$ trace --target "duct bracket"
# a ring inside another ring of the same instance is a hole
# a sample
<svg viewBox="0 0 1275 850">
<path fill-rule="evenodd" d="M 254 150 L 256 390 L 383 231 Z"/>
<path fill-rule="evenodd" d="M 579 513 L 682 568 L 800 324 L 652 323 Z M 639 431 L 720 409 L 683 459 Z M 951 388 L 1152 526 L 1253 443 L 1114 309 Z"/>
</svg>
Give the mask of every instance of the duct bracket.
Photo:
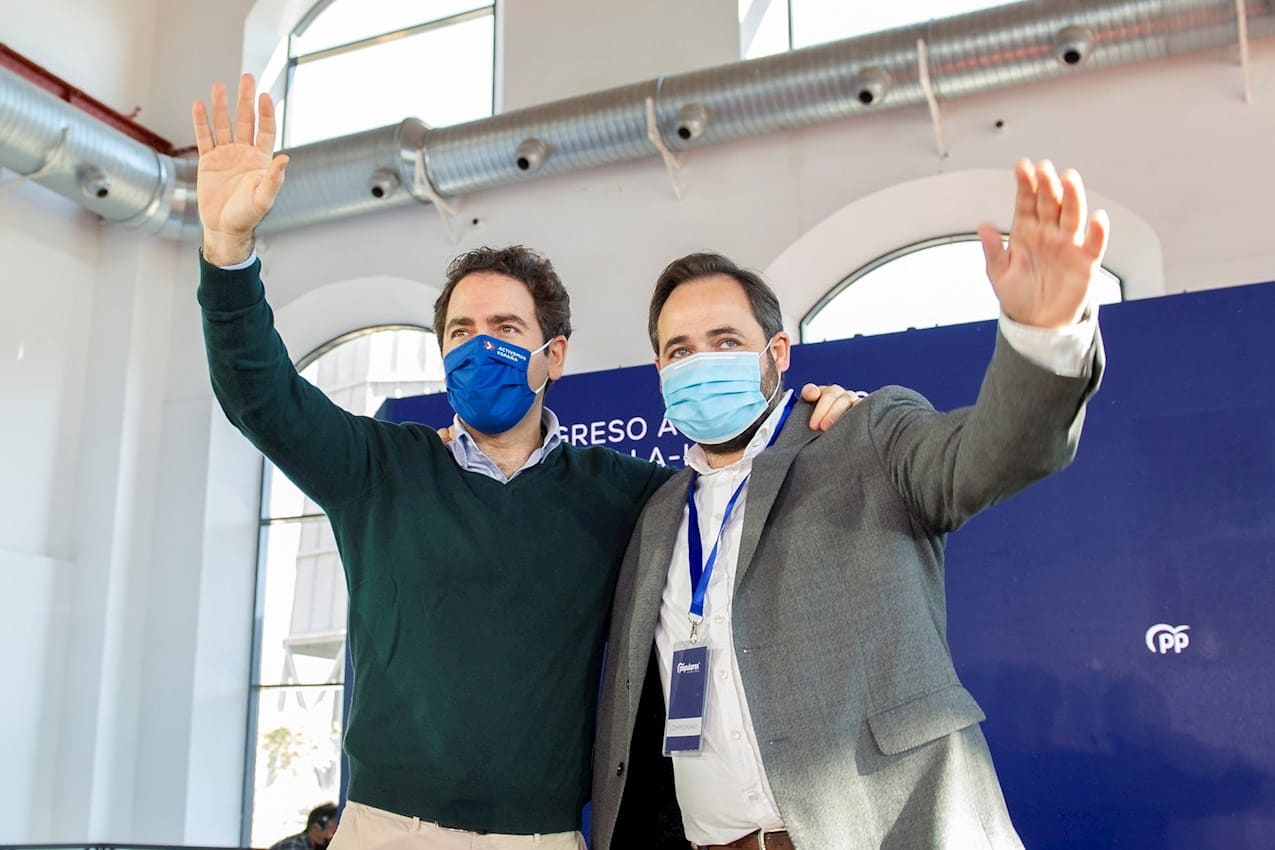
<svg viewBox="0 0 1275 850">
<path fill-rule="evenodd" d="M 28 174 L 14 173 L 18 176 L 4 180 L 0 180 L 0 192 L 37 179 L 53 171 L 61 162 L 66 149 L 69 132 L 68 128 L 63 127 L 58 141 L 48 152 L 43 163 L 36 169 Z"/>
<path fill-rule="evenodd" d="M 1247 20 L 1246 0 L 1235 0 L 1236 7 L 1238 39 L 1245 104 L 1251 104 L 1252 100 L 1250 59 Z"/>
<path fill-rule="evenodd" d="M 653 97 L 647 97 L 645 101 L 646 123 L 646 134 L 648 139 L 659 152 L 665 166 L 666 172 L 675 196 L 678 201 L 683 200 L 683 191 L 679 180 L 680 171 L 683 165 L 681 158 L 667 147 L 660 133 L 655 108 L 655 103 Z"/>
<path fill-rule="evenodd" d="M 941 159 L 946 159 L 948 154 L 943 137 L 940 108 L 933 87 L 929 70 L 928 51 L 925 39 L 917 39 L 918 78 L 927 104 L 935 138 L 938 154 Z"/>
<path fill-rule="evenodd" d="M 460 236 L 453 227 L 452 222 L 459 214 L 458 210 L 440 196 L 434 188 L 428 177 L 424 160 L 424 149 L 416 149 L 414 156 L 413 183 L 414 190 L 418 197 L 423 197 L 429 200 L 436 210 L 452 245 L 459 244 Z"/>
</svg>

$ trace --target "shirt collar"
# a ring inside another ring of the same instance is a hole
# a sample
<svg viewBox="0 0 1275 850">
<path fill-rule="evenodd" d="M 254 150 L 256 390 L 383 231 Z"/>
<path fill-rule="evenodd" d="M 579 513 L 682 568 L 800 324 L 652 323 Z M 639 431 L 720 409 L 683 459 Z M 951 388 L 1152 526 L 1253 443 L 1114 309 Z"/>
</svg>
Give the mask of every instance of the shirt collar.
<svg viewBox="0 0 1275 850">
<path fill-rule="evenodd" d="M 693 445 L 685 456 L 685 464 L 701 475 L 708 475 L 736 467 L 741 464 L 749 463 L 767 447 L 776 428 L 783 417 L 783 413 L 793 393 L 791 389 L 781 397 L 748 444 L 741 459 L 727 466 L 714 468 L 709 465 L 707 454 L 698 443 Z"/>
<path fill-rule="evenodd" d="M 545 436 L 540 447 L 533 451 L 524 464 L 513 475 L 506 479 L 495 464 L 483 451 L 466 428 L 457 415 L 453 417 L 452 429 L 454 438 L 450 446 L 453 455 L 459 465 L 468 471 L 481 472 L 506 482 L 525 470 L 537 464 L 551 453 L 562 442 L 560 434 L 560 423 L 553 411 L 546 407 L 542 409 L 541 425 Z"/>
</svg>

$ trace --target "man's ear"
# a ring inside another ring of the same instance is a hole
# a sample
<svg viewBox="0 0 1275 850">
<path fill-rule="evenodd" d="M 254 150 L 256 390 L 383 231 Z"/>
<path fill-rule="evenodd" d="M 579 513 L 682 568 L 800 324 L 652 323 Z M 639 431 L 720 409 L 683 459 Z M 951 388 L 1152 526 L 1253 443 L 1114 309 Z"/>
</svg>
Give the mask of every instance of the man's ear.
<svg viewBox="0 0 1275 850">
<path fill-rule="evenodd" d="M 558 381 L 562 376 L 565 369 L 565 362 L 569 340 L 564 336 L 559 336 L 551 341 L 547 350 L 548 358 L 548 376 L 551 380 Z"/>
<path fill-rule="evenodd" d="M 789 369 L 790 363 L 791 341 L 789 335 L 783 331 L 779 331 L 771 341 L 769 349 L 779 372 L 784 373 Z"/>
</svg>

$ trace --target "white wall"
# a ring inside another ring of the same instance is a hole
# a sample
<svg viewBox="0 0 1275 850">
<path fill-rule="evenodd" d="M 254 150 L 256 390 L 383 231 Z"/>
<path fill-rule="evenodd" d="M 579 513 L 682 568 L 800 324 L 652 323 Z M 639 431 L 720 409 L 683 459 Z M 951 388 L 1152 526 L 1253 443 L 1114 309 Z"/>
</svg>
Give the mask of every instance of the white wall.
<svg viewBox="0 0 1275 850">
<path fill-rule="evenodd" d="M 0 490 L 0 580 L 10 592 L 0 613 L 0 640 L 28 649 L 9 679 L 18 698 L 0 708 L 0 750 L 11 756 L 0 778 L 0 798 L 16 805 L 0 823 L 0 841 L 97 840 L 231 844 L 238 841 L 255 560 L 259 458 L 222 418 L 208 387 L 194 299 L 194 249 L 107 227 L 35 186 L 0 194 L 0 255 L 6 260 L 0 327 L 0 465 L 10 486 Z M 273 237 L 260 246 L 282 331 L 297 357 L 338 333 L 384 319 L 426 323 L 447 259 L 468 246 L 523 242 L 553 257 L 572 293 L 577 327 L 567 366 L 578 371 L 648 362 L 644 311 L 651 282 L 666 261 L 691 250 L 715 248 L 752 267 L 771 268 L 791 323 L 858 263 L 910 241 L 991 218 L 1004 225 L 1013 198 L 1007 172 L 1018 155 L 1046 156 L 1081 169 L 1090 187 L 1115 207 L 1112 263 L 1139 295 L 1275 279 L 1275 246 L 1269 238 L 1269 140 L 1275 136 L 1275 44 L 1254 44 L 1256 103 L 1242 103 L 1238 66 L 1225 51 L 945 103 L 944 133 L 952 155 L 938 159 L 926 113 L 918 108 L 699 150 L 686 157 L 684 201 L 676 202 L 657 158 L 464 197 L 460 245 L 449 242 L 430 207 L 404 209 Z M 260 33 L 286 30 L 296 0 L 184 4 L 139 0 L 39 3 L 6 4 L 3 40 L 119 109 L 142 105 L 142 121 L 180 144 L 189 144 L 188 101 L 242 68 L 258 71 L 268 53 Z M 723 61 L 735 54 L 734 1 L 576 4 L 561 0 L 503 0 L 504 102 L 512 107 Z"/>
<path fill-rule="evenodd" d="M 47 778 L 40 775 L 48 753 L 55 746 L 60 684 L 58 630 L 64 623 L 58 603 L 58 591 L 65 588 L 75 543 L 72 522 L 93 288 L 98 224 L 73 205 L 35 186 L 23 186 L 0 195 L 0 256 L 5 257 L 4 309 L 0 311 L 0 455 L 0 518 L 0 581 L 4 589 L 0 627 L 14 662 L 8 692 L 24 696 L 1 711 L 0 750 L 8 754 L 15 768 L 0 775 L 0 799 L 14 801 L 10 826 L 17 835 L 45 834 L 33 828 L 47 804 Z"/>
<path fill-rule="evenodd" d="M 500 105 L 506 111 L 650 79 L 736 61 L 739 55 L 738 0 L 645 0 L 639 4 L 627 0 L 497 0 L 502 49 L 499 63 L 503 70 Z"/>
<path fill-rule="evenodd" d="M 156 9 L 164 5 L 154 0 L 77 0 L 73 3 L 44 0 L 7 0 L 3 5 L 3 30 L 0 40 L 16 51 L 32 59 L 69 83 L 123 114 L 130 114 L 139 106 L 142 110 L 139 120 L 149 125 L 151 119 L 148 94 L 153 55 L 151 49 L 156 33 Z"/>
</svg>

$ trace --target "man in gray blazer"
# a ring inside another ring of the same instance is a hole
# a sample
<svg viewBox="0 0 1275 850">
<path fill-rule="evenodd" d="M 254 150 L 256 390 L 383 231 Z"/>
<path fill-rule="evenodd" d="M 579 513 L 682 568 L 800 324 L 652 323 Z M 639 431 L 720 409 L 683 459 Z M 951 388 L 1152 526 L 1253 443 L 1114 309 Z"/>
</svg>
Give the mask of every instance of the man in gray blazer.
<svg viewBox="0 0 1275 850">
<path fill-rule="evenodd" d="M 668 266 L 657 284 L 649 318 L 669 420 L 696 442 L 683 469 L 648 502 L 632 538 L 617 587 L 595 747 L 593 829 L 595 849 L 684 846 L 837 850 L 841 848 L 1020 848 L 980 727 L 984 714 L 959 681 L 945 640 L 944 538 L 978 511 L 1067 465 L 1076 450 L 1086 401 L 1098 385 L 1104 358 L 1088 288 L 1105 250 L 1109 226 L 1103 213 L 1087 216 L 1080 176 L 1023 160 L 1017 166 L 1018 195 L 1008 248 L 993 227 L 980 228 L 991 281 L 1002 308 L 997 344 L 975 405 L 939 414 L 917 393 L 895 386 L 876 391 L 824 432 L 810 429 L 811 407 L 781 389 L 790 353 L 775 296 L 757 276 L 716 255 L 691 255 Z M 675 777 L 678 815 L 663 815 L 655 797 Z"/>
</svg>

